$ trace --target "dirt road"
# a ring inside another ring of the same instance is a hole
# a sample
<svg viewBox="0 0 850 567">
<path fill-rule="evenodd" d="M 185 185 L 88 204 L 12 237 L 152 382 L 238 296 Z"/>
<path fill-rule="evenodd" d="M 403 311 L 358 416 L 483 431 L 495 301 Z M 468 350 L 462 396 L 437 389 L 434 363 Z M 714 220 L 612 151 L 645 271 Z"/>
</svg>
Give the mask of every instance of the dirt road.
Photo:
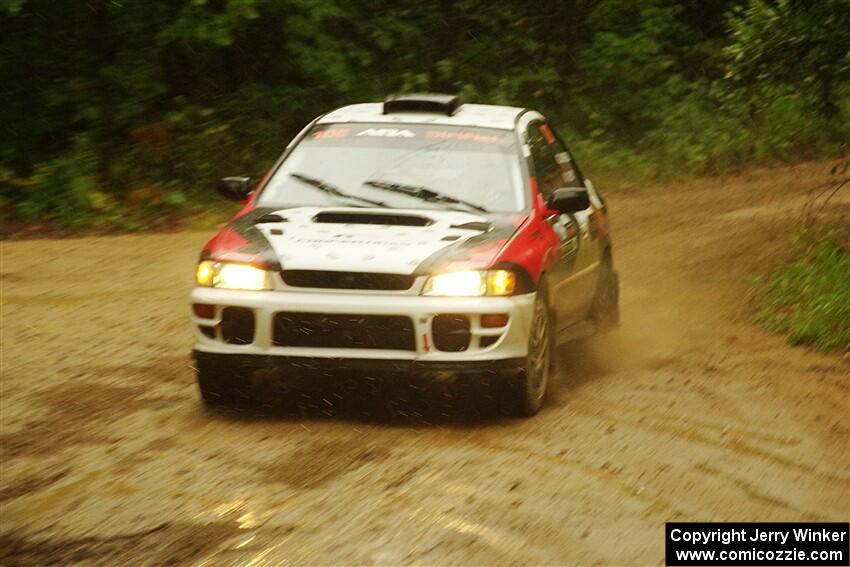
<svg viewBox="0 0 850 567">
<path fill-rule="evenodd" d="M 826 180 L 826 164 L 806 165 L 667 187 L 608 191 L 622 287 L 623 327 L 613 334 L 563 348 L 563 375 L 551 402 L 531 421 L 500 418 L 474 388 L 437 387 L 393 397 L 392 412 L 370 380 L 302 387 L 292 393 L 295 410 L 264 410 L 248 415 L 206 412 L 199 403 L 188 353 L 191 345 L 187 300 L 196 256 L 208 233 L 2 242 L 2 480 L 0 492 L 0 565 L 66 563 L 312 565 L 347 564 L 663 564 L 663 524 L 667 521 L 847 521 L 850 514 L 848 467 L 848 360 L 790 347 L 747 322 L 747 279 L 774 262 L 810 187 Z"/>
</svg>

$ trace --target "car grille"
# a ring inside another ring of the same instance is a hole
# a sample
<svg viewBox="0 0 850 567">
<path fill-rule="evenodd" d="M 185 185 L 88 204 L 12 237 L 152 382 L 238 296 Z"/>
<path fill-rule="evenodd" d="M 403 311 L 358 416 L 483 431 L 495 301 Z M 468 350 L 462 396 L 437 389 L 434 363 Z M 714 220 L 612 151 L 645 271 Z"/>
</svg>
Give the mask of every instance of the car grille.
<svg viewBox="0 0 850 567">
<path fill-rule="evenodd" d="M 276 346 L 327 348 L 347 348 L 364 349 L 415 350 L 415 338 L 412 320 L 404 316 L 340 314 L 327 314 L 288 312 L 283 312 L 275 314 L 273 340 Z"/>
<path fill-rule="evenodd" d="M 409 289 L 414 284 L 415 277 L 411 275 L 357 272 L 309 270 L 285 270 L 281 272 L 283 280 L 288 286 L 312 288 L 338 289 L 402 291 Z"/>
</svg>

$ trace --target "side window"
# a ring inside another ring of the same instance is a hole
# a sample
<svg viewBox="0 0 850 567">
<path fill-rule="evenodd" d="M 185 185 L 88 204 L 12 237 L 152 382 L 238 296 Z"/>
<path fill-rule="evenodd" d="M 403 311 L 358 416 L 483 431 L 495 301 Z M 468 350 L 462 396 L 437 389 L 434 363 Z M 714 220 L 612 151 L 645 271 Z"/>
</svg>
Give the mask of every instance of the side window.
<svg viewBox="0 0 850 567">
<path fill-rule="evenodd" d="M 571 154 L 559 135 L 559 134 L 547 124 L 542 126 L 551 133 L 553 140 L 553 144 L 555 147 L 555 158 L 561 169 L 565 183 L 569 186 L 574 187 L 584 185 L 584 179 L 577 165 L 573 159 Z"/>
<path fill-rule="evenodd" d="M 565 186 L 572 187 L 583 186 L 582 178 L 570 154 L 560 141 L 556 141 L 554 159 L 558 163 Z"/>
<path fill-rule="evenodd" d="M 561 168 L 556 161 L 554 147 L 544 135 L 544 132 L 548 132 L 552 140 L 555 140 L 550 131 L 542 122 L 532 122 L 528 127 L 527 136 L 533 162 L 538 189 L 546 199 L 558 188 L 564 186 L 561 176 Z"/>
<path fill-rule="evenodd" d="M 547 198 L 556 188 L 584 186 L 583 178 L 570 153 L 550 126 L 544 122 L 534 122 L 529 125 L 528 136 L 538 183 L 538 187 L 542 194 Z"/>
</svg>

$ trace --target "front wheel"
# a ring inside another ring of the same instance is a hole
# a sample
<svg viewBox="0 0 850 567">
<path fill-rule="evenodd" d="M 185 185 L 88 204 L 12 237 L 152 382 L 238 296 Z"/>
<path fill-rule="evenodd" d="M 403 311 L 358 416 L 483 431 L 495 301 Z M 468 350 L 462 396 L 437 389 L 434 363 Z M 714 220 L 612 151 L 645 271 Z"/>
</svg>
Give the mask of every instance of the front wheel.
<svg viewBox="0 0 850 567">
<path fill-rule="evenodd" d="M 541 286 L 535 299 L 533 315 L 528 340 L 528 352 L 524 369 L 519 376 L 514 377 L 510 394 L 511 404 L 518 415 L 529 417 L 536 415 L 542 407 L 553 372 L 554 338 L 553 318 L 551 312 L 545 287 Z"/>
</svg>

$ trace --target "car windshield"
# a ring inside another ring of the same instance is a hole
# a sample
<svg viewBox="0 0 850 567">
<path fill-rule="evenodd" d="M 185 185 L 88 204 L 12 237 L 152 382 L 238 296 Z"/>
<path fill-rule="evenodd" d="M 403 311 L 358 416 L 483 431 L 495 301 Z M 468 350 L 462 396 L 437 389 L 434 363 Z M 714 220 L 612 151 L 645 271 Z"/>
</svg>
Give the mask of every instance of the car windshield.
<svg viewBox="0 0 850 567">
<path fill-rule="evenodd" d="M 514 135 L 509 131 L 495 129 L 426 125 L 357 123 L 353 124 L 324 124 L 314 127 L 295 148 L 265 186 L 258 199 L 258 205 L 274 207 L 313 206 L 383 206 L 395 208 L 453 209 L 471 211 L 514 212 L 524 210 L 527 205 L 519 156 Z"/>
</svg>

